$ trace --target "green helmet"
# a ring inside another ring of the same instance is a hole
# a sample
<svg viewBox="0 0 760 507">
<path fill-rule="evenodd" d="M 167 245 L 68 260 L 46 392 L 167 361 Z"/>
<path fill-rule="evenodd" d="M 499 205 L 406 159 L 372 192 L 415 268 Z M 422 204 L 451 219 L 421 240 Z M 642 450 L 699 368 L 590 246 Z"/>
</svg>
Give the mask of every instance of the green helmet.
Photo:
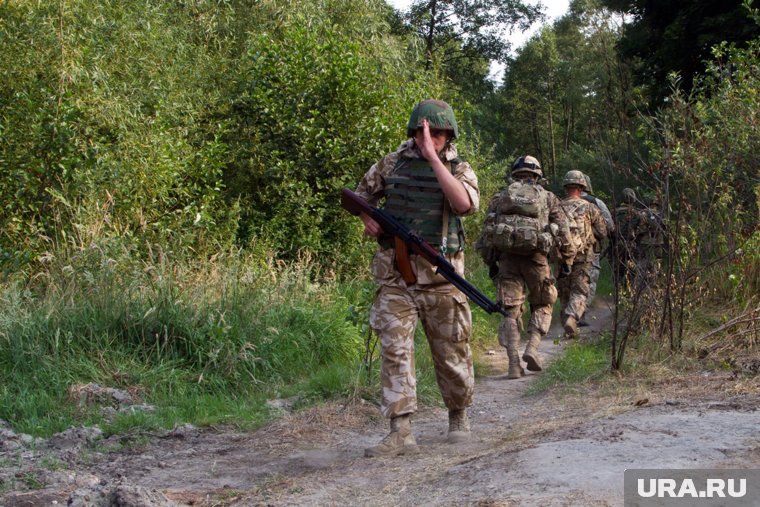
<svg viewBox="0 0 760 507">
<path fill-rule="evenodd" d="M 591 194 L 593 191 L 590 178 L 587 174 L 583 173 L 586 184 L 586 191 Z"/>
<path fill-rule="evenodd" d="M 577 170 L 572 170 L 567 172 L 563 180 L 563 186 L 574 185 L 578 186 L 585 190 L 587 190 L 586 180 L 583 173 Z"/>
<path fill-rule="evenodd" d="M 634 204 L 636 201 L 636 195 L 634 190 L 630 188 L 624 188 L 622 192 L 623 202 L 630 204 Z"/>
<path fill-rule="evenodd" d="M 511 172 L 512 175 L 523 172 L 531 173 L 541 177 L 543 176 L 541 164 L 536 158 L 528 155 L 517 158 L 513 164 Z"/>
<path fill-rule="evenodd" d="M 407 127 L 407 137 L 414 137 L 416 130 L 422 126 L 422 120 L 427 119 L 430 127 L 433 128 L 452 131 L 454 138 L 458 137 L 458 129 L 453 110 L 446 102 L 438 100 L 423 100 L 416 105 L 411 114 Z"/>
</svg>

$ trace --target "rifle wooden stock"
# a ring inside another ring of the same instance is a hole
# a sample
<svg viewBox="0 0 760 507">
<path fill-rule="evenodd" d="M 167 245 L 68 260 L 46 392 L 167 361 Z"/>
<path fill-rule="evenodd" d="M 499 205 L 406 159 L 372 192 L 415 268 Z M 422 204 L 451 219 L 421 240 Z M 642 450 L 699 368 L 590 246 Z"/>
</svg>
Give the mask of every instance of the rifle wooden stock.
<svg viewBox="0 0 760 507">
<path fill-rule="evenodd" d="M 446 260 L 440 252 L 410 230 L 391 215 L 383 210 L 373 207 L 358 195 L 349 189 L 345 188 L 341 192 L 341 206 L 353 215 L 358 216 L 363 213 L 375 220 L 382 228 L 384 232 L 403 242 L 413 252 L 421 256 L 437 268 L 436 273 L 441 275 L 461 291 L 469 298 L 488 313 L 498 312 L 507 317 L 507 312 L 502 304 L 491 300 L 470 283 L 458 274 L 453 265 Z"/>
</svg>

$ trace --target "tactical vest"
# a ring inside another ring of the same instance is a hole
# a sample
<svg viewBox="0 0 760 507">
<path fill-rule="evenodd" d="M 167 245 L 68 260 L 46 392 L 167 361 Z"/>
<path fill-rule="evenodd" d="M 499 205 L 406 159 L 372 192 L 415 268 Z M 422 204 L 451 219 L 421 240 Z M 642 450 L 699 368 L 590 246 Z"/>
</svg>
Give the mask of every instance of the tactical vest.
<svg viewBox="0 0 760 507">
<path fill-rule="evenodd" d="M 460 218 L 452 211 L 429 162 L 424 159 L 415 159 L 400 157 L 391 175 L 385 178 L 386 201 L 383 209 L 389 213 L 428 243 L 445 253 L 451 254 L 462 250 L 464 245 L 464 229 Z M 384 235 L 379 238 L 380 244 L 386 248 L 393 246 L 393 239 Z M 444 163 L 453 172 L 460 159 Z M 448 223 L 444 229 L 444 214 L 448 216 Z"/>
<path fill-rule="evenodd" d="M 576 248 L 577 256 L 587 252 L 588 246 L 592 243 L 593 231 L 590 220 L 588 207 L 590 203 L 583 199 L 564 199 L 560 204 L 564 211 L 568 221 L 568 226 L 570 231 L 571 241 Z"/>
<path fill-rule="evenodd" d="M 517 181 L 511 184 L 500 193 L 492 210 L 486 218 L 479 244 L 487 248 L 493 248 L 500 252 L 522 255 L 530 255 L 536 253 L 548 254 L 552 246 L 553 238 L 549 228 L 549 215 L 548 194 L 540 185 L 525 183 Z"/>
</svg>

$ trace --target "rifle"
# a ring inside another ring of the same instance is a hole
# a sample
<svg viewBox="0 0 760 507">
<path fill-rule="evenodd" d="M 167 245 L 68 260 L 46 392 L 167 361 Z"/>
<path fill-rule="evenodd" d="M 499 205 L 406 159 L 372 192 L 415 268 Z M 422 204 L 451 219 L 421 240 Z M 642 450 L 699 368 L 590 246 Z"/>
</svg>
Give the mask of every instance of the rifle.
<svg viewBox="0 0 760 507">
<path fill-rule="evenodd" d="M 493 302 L 473 285 L 456 273 L 454 266 L 450 263 L 433 247 L 384 210 L 373 207 L 357 194 L 344 187 L 341 192 L 341 206 L 353 215 L 358 216 L 363 212 L 378 223 L 386 233 L 400 240 L 415 253 L 421 256 L 437 268 L 436 273 L 442 276 L 484 310 L 489 313 L 499 312 L 504 316 L 508 315 L 506 310 L 500 302 Z"/>
</svg>

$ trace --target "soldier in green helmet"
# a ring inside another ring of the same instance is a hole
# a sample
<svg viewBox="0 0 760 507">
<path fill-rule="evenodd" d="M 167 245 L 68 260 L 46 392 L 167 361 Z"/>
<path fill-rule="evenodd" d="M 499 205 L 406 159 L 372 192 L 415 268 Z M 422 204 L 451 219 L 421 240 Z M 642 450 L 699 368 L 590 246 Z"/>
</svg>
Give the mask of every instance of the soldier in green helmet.
<svg viewBox="0 0 760 507">
<path fill-rule="evenodd" d="M 365 456 L 391 456 L 413 453 L 418 450 L 411 426 L 411 416 L 417 409 L 413 353 L 415 328 L 421 319 L 432 354 L 438 386 L 449 412 L 448 443 L 458 443 L 470 437 L 470 427 L 466 409 L 471 405 L 474 388 L 473 362 L 469 342 L 471 331 L 471 315 L 466 296 L 443 277 L 424 258 L 408 252 L 386 235 L 373 219 L 362 214 L 366 234 L 377 238 L 379 246 L 372 263 L 372 273 L 379 287 L 370 312 L 370 326 L 379 338 L 381 349 L 381 413 L 390 420 L 390 432 L 379 444 L 365 449 Z M 407 127 L 407 140 L 372 166 L 359 183 L 356 193 L 373 205 L 381 207 L 441 252 L 460 274 L 464 273 L 464 231 L 460 217 L 477 212 L 480 197 L 477 178 L 470 164 L 458 158 L 456 147 L 452 142 L 459 134 L 453 111 L 447 103 L 439 100 L 422 100 L 413 109 Z"/>
<path fill-rule="evenodd" d="M 590 285 L 590 276 L 596 243 L 602 241 L 607 235 L 607 227 L 601 212 L 597 206 L 582 198 L 582 192 L 589 190 L 583 172 L 576 170 L 567 171 L 562 182 L 567 196 L 560 202 L 568 221 L 571 235 L 576 251 L 572 271 L 568 276 L 560 276 L 557 286 L 561 303 L 561 317 L 566 338 L 574 338 L 577 334 L 577 324 L 585 311 Z"/>
</svg>

